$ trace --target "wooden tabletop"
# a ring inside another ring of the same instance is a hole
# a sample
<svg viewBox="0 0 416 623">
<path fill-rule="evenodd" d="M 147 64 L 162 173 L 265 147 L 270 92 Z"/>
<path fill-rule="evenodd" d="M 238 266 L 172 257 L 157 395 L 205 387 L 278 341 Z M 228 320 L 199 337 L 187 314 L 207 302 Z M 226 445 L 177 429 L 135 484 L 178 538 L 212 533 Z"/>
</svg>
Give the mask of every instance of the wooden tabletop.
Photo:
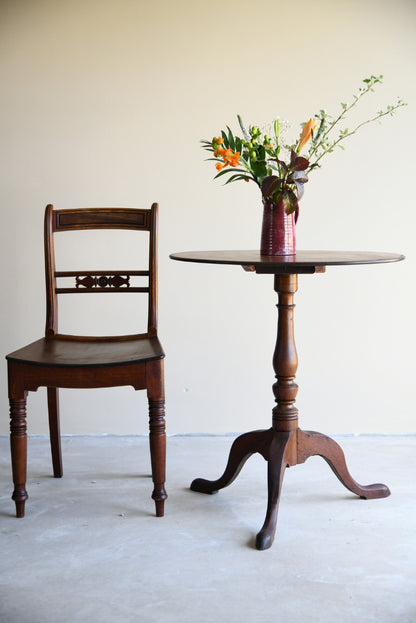
<svg viewBox="0 0 416 623">
<path fill-rule="evenodd" d="M 405 259 L 403 255 L 394 253 L 376 252 L 344 251 L 298 251 L 296 255 L 274 256 L 261 255 L 259 251 L 249 250 L 217 250 L 213 251 L 193 251 L 170 254 L 170 258 L 179 261 L 231 265 L 240 265 L 246 270 L 261 273 L 303 273 L 324 272 L 326 266 L 373 264 L 401 261 Z"/>
</svg>

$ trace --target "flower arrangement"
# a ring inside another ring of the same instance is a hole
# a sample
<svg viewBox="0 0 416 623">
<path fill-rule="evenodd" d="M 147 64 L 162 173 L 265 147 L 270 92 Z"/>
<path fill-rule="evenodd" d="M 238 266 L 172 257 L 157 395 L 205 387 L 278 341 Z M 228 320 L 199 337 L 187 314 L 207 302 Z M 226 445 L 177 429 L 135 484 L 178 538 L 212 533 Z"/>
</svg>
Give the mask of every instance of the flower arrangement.
<svg viewBox="0 0 416 623">
<path fill-rule="evenodd" d="M 337 147 L 344 148 L 343 141 L 357 132 L 362 126 L 378 120 L 387 115 L 393 116 L 397 109 L 407 104 L 399 98 L 397 103 L 377 112 L 373 117 L 361 122 L 351 130 L 340 127 L 353 107 L 357 106 L 364 96 L 374 91 L 374 87 L 382 82 L 383 76 L 372 76 L 364 80 L 357 94 L 353 95 L 352 103 L 341 103 L 341 111 L 334 118 L 323 109 L 303 125 L 298 141 L 288 145 L 283 136 L 284 123 L 278 118 L 274 121 L 270 136 L 262 131 L 256 126 L 245 127 L 240 115 L 237 116 L 243 137 L 236 136 L 227 125 L 227 131 L 221 131 L 221 136 L 215 137 L 210 141 L 206 140 L 201 141 L 203 148 L 212 153 L 217 173 L 214 179 L 228 174 L 227 184 L 238 180 L 253 181 L 261 188 L 263 200 L 271 200 L 276 204 L 282 201 L 287 214 L 293 213 L 297 221 L 300 200 L 304 192 L 304 185 L 308 180 L 308 173 L 314 169 L 320 167 L 322 158 Z"/>
</svg>

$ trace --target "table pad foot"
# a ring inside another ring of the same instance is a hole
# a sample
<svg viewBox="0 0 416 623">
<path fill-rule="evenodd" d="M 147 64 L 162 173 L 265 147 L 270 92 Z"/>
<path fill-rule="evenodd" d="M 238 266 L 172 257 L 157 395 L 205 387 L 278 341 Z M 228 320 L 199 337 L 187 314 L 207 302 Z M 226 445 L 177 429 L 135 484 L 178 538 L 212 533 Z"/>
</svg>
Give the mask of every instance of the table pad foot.
<svg viewBox="0 0 416 623">
<path fill-rule="evenodd" d="M 232 483 L 236 478 L 247 460 L 255 453 L 260 453 L 267 461 L 269 456 L 269 449 L 273 434 L 273 429 L 248 432 L 241 435 L 232 443 L 228 461 L 223 475 L 218 479 L 213 481 L 200 478 L 195 479 L 191 484 L 190 488 L 194 491 L 203 493 L 212 494 Z"/>
<path fill-rule="evenodd" d="M 295 432 L 281 432 L 274 434 L 270 447 L 268 462 L 268 501 L 266 515 L 264 523 L 256 538 L 256 549 L 263 550 L 270 548 L 273 543 L 276 529 L 278 509 L 285 470 L 290 464 L 290 456 L 291 446 L 290 441 Z"/>
<path fill-rule="evenodd" d="M 320 433 L 309 431 L 305 431 L 298 429 L 297 457 L 297 463 L 302 463 L 307 460 L 310 456 L 319 455 L 326 461 L 334 473 L 343 485 L 350 491 L 364 499 L 372 499 L 388 497 L 390 495 L 390 491 L 388 487 L 381 483 L 377 483 L 369 485 L 361 485 L 354 480 L 348 470 L 343 451 L 339 444 L 329 437 Z"/>
</svg>

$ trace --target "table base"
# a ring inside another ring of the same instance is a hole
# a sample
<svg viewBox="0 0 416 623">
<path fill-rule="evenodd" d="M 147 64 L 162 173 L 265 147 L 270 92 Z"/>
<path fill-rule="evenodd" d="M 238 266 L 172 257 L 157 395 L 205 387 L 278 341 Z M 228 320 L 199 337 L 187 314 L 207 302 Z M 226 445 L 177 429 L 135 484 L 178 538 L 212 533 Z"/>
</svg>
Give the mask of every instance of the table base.
<svg viewBox="0 0 416 623">
<path fill-rule="evenodd" d="M 333 439 L 319 433 L 304 431 L 299 428 L 298 410 L 295 403 L 298 389 L 295 379 L 298 364 L 298 360 L 294 337 L 294 296 L 298 286 L 298 275 L 278 273 L 274 277 L 274 288 L 278 296 L 278 327 L 273 362 L 276 380 L 272 387 L 276 405 L 272 411 L 272 427 L 267 430 L 255 431 L 244 434 L 236 439 L 231 449 L 227 466 L 223 475 L 218 480 L 212 481 L 200 479 L 194 480 L 191 487 L 194 491 L 212 493 L 230 484 L 237 476 L 247 459 L 256 452 L 260 453 L 268 463 L 268 502 L 266 516 L 263 527 L 257 535 L 256 544 L 257 549 L 262 550 L 269 548 L 273 543 L 276 527 L 278 508 L 284 472 L 286 467 L 305 462 L 308 457 L 318 455 L 323 457 L 345 487 L 361 497 L 367 499 L 385 497 L 391 493 L 384 484 L 360 485 L 349 474 L 342 449 Z"/>
<path fill-rule="evenodd" d="M 236 478 L 249 457 L 256 453 L 260 453 L 268 463 L 268 502 L 266 515 L 264 523 L 256 538 L 256 549 L 261 550 L 268 549 L 273 543 L 276 527 L 279 503 L 285 468 L 303 463 L 311 456 L 319 455 L 326 461 L 342 484 L 349 490 L 364 499 L 384 498 L 390 495 L 390 491 L 386 485 L 379 483 L 364 486 L 357 483 L 350 474 L 347 467 L 343 450 L 339 444 L 329 437 L 318 432 L 304 431 L 299 428 L 291 431 L 282 431 L 271 428 L 267 430 L 261 430 L 244 433 L 235 440 L 231 448 L 227 464 L 223 475 L 218 479 L 212 481 L 200 478 L 194 480 L 190 486 L 193 491 L 212 494 L 232 483 Z"/>
</svg>

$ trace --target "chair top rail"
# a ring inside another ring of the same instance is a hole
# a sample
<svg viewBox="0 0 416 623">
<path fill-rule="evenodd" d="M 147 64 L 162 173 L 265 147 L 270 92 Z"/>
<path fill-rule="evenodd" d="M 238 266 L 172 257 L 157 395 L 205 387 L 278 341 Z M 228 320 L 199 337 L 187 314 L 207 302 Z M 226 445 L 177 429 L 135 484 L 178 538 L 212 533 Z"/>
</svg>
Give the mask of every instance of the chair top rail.
<svg viewBox="0 0 416 623">
<path fill-rule="evenodd" d="M 145 230 L 150 231 L 151 225 L 151 211 L 146 209 L 122 208 L 82 208 L 76 209 L 54 210 L 52 214 L 53 218 L 52 223 L 53 232 L 89 229 L 122 229 Z"/>
</svg>

